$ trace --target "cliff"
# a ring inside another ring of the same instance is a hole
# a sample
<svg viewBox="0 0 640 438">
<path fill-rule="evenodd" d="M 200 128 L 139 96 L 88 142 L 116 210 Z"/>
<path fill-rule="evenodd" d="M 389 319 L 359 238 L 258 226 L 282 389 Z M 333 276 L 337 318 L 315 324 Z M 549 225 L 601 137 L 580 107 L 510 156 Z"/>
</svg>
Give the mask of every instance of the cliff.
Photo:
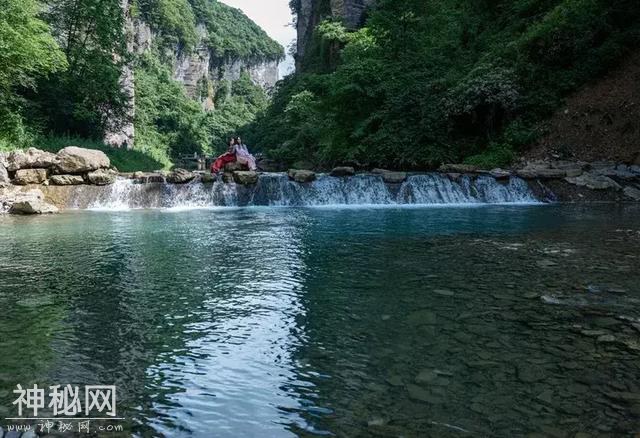
<svg viewBox="0 0 640 438">
<path fill-rule="evenodd" d="M 330 18 L 341 20 L 347 28 L 354 29 L 359 27 L 363 24 L 366 14 L 367 9 L 373 5 L 375 0 L 298 0 L 293 5 L 296 16 L 297 36 L 296 67 L 299 71 L 315 28 L 322 20 Z"/>
<path fill-rule="evenodd" d="M 122 6 L 126 19 L 126 31 L 128 38 L 128 48 L 133 60 L 122 72 L 121 87 L 129 102 L 129 111 L 125 120 L 113 120 L 105 135 L 105 142 L 113 146 L 131 148 L 135 140 L 135 67 L 139 58 L 149 53 L 171 69 L 172 79 L 182 84 L 188 97 L 198 102 L 204 111 L 213 111 L 215 107 L 215 98 L 223 81 L 229 83 L 239 80 L 245 72 L 252 82 L 268 93 L 275 85 L 279 78 L 279 62 L 284 58 L 284 49 L 239 10 L 214 0 L 200 2 L 182 1 L 186 23 L 177 28 L 174 23 L 175 18 L 162 16 L 168 12 L 151 6 L 143 6 L 135 0 L 122 0 Z M 187 11 L 193 11 L 191 17 Z"/>
</svg>

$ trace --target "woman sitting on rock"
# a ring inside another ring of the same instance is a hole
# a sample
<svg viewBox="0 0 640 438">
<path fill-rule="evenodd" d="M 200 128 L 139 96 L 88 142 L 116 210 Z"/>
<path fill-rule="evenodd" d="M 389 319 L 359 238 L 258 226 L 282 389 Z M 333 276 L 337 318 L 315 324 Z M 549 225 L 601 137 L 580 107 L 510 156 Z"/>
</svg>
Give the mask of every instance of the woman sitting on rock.
<svg viewBox="0 0 640 438">
<path fill-rule="evenodd" d="M 256 162 L 254 156 L 250 154 L 246 145 L 242 143 L 241 139 L 238 135 L 235 139 L 236 149 L 236 153 L 237 161 L 241 164 L 246 165 L 251 171 L 255 171 L 257 169 Z"/>
<path fill-rule="evenodd" d="M 223 169 L 226 164 L 237 161 L 237 145 L 236 138 L 231 137 L 229 142 L 229 146 L 227 152 L 217 158 L 211 167 L 211 172 L 214 174 L 219 173 Z"/>
</svg>

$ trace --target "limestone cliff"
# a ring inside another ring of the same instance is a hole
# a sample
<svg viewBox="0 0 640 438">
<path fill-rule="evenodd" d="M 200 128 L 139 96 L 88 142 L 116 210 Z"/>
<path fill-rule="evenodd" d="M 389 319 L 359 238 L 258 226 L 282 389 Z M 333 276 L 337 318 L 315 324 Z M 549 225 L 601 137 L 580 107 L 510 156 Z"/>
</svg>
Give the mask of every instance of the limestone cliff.
<svg viewBox="0 0 640 438">
<path fill-rule="evenodd" d="M 296 64 L 297 69 L 300 69 L 301 62 L 305 55 L 307 46 L 315 28 L 321 21 L 327 18 L 341 19 L 347 27 L 354 29 L 360 27 L 363 23 L 367 9 L 373 5 L 376 0 L 298 0 L 294 6 L 297 19 L 297 41 Z"/>
</svg>

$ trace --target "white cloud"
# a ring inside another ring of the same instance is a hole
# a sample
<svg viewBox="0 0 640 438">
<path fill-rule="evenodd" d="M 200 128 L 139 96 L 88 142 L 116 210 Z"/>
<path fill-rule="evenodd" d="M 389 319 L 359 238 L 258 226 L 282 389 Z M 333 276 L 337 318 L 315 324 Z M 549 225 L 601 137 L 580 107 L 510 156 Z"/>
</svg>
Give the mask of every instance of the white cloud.
<svg viewBox="0 0 640 438">
<path fill-rule="evenodd" d="M 288 49 L 290 45 L 296 38 L 296 31 L 291 25 L 293 18 L 289 5 L 289 0 L 220 0 L 226 4 L 241 9 L 245 14 L 260 26 L 274 39 L 284 46 L 287 53 L 287 59 L 280 67 L 281 76 L 290 72 L 293 68 L 293 60 L 288 54 Z"/>
</svg>

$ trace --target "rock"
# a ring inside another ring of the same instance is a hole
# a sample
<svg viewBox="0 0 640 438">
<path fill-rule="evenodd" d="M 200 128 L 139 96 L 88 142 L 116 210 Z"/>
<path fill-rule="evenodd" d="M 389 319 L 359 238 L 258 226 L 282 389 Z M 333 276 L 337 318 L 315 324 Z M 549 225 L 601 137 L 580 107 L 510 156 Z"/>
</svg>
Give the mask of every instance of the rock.
<svg viewBox="0 0 640 438">
<path fill-rule="evenodd" d="M 97 150 L 86 149 L 73 146 L 69 146 L 59 151 L 57 156 L 58 160 L 56 167 L 60 173 L 69 174 L 79 174 L 110 167 L 110 160 L 104 152 Z"/>
<path fill-rule="evenodd" d="M 16 171 L 13 183 L 17 185 L 42 184 L 47 178 L 47 169 L 22 169 L 17 171 Z"/>
<path fill-rule="evenodd" d="M 390 171 L 385 169 L 375 168 L 371 170 L 371 172 L 372 174 L 381 175 L 388 172 L 392 172 Z"/>
<path fill-rule="evenodd" d="M 610 178 L 606 176 L 593 173 L 585 173 L 578 177 L 569 177 L 565 178 L 566 181 L 572 184 L 579 186 L 583 186 L 593 190 L 601 190 L 612 189 L 619 190 L 622 188 L 615 181 Z"/>
<path fill-rule="evenodd" d="M 256 163 L 258 169 L 264 172 L 276 172 L 281 171 L 283 166 L 277 161 L 265 158 L 259 158 Z"/>
<path fill-rule="evenodd" d="M 9 184 L 10 182 L 10 178 L 7 170 L 3 163 L 0 163 L 0 186 L 4 186 Z"/>
<path fill-rule="evenodd" d="M 625 196 L 636 201 L 640 201 L 640 190 L 636 188 L 631 186 L 628 186 L 624 188 L 623 192 Z M 0 176 L 0 184 L 1 182 L 1 174 Z"/>
<path fill-rule="evenodd" d="M 528 162 L 524 168 L 516 170 L 516 175 L 521 178 L 528 179 L 559 179 L 567 177 L 567 170 L 563 168 L 554 168 L 551 163 L 542 161 Z"/>
<path fill-rule="evenodd" d="M 597 342 L 606 343 L 611 343 L 616 341 L 616 340 L 615 336 L 608 334 L 606 335 L 602 335 L 597 338 Z"/>
<path fill-rule="evenodd" d="M 201 181 L 203 184 L 212 183 L 216 181 L 216 176 L 210 173 L 204 173 L 200 175 Z"/>
<path fill-rule="evenodd" d="M 382 173 L 382 178 L 385 183 L 390 184 L 400 184 L 404 182 L 407 178 L 407 173 L 405 172 L 386 172 Z"/>
<path fill-rule="evenodd" d="M 242 171 L 246 171 L 249 170 L 248 166 L 244 164 L 242 164 L 236 161 L 237 162 L 232 162 L 225 165 L 224 170 L 226 172 Z"/>
<path fill-rule="evenodd" d="M 53 175 L 50 179 L 50 183 L 53 185 L 65 186 L 66 185 L 80 185 L 85 183 L 84 178 L 79 175 Z"/>
<path fill-rule="evenodd" d="M 442 164 L 438 170 L 439 172 L 446 173 L 478 173 L 482 171 L 477 166 L 461 164 Z"/>
<path fill-rule="evenodd" d="M 87 173 L 86 177 L 88 182 L 91 184 L 101 186 L 114 184 L 117 178 L 117 173 L 111 170 L 100 169 L 95 171 Z"/>
<path fill-rule="evenodd" d="M 9 213 L 14 214 L 43 214 L 56 213 L 58 212 L 58 208 L 44 201 L 44 194 L 39 190 L 32 190 L 28 192 L 21 192 L 16 194 L 13 200 Z"/>
<path fill-rule="evenodd" d="M 6 158 L 7 164 L 6 166 L 8 171 L 13 172 L 21 169 L 42 168 L 49 168 L 56 164 L 57 160 L 56 155 L 49 152 L 42 151 L 35 148 L 30 148 L 25 151 L 20 150 L 11 152 Z"/>
<path fill-rule="evenodd" d="M 412 384 L 407 385 L 407 389 L 409 396 L 409 398 L 414 400 L 423 402 L 431 404 L 439 404 L 442 400 L 428 391 L 424 389 L 419 386 Z"/>
<path fill-rule="evenodd" d="M 234 171 L 233 174 L 233 178 L 236 183 L 243 185 L 253 185 L 257 183 L 259 176 L 257 172 L 251 171 Z"/>
<path fill-rule="evenodd" d="M 498 179 L 507 179 L 511 176 L 511 172 L 508 171 L 503 169 L 497 168 L 496 169 L 492 169 L 489 173 L 493 178 Z"/>
<path fill-rule="evenodd" d="M 168 183 L 175 184 L 184 184 L 190 182 L 196 178 L 196 174 L 190 171 L 181 168 L 177 168 L 167 175 L 166 180 Z"/>
<path fill-rule="evenodd" d="M 355 169 L 352 167 L 348 167 L 344 166 L 346 167 L 337 167 L 332 170 L 330 174 L 331 176 L 336 177 L 346 177 L 355 175 Z"/>
<path fill-rule="evenodd" d="M 302 170 L 290 169 L 288 172 L 288 177 L 293 180 L 299 183 L 306 183 L 313 182 L 316 178 L 315 172 L 308 170 Z"/>
<path fill-rule="evenodd" d="M 233 173 L 225 172 L 222 176 L 222 181 L 227 184 L 235 183 Z"/>
<path fill-rule="evenodd" d="M 132 175 L 135 182 L 140 184 L 149 183 L 162 183 L 166 182 L 167 176 L 160 172 L 153 172 L 149 173 L 143 172 L 136 172 Z"/>
</svg>

